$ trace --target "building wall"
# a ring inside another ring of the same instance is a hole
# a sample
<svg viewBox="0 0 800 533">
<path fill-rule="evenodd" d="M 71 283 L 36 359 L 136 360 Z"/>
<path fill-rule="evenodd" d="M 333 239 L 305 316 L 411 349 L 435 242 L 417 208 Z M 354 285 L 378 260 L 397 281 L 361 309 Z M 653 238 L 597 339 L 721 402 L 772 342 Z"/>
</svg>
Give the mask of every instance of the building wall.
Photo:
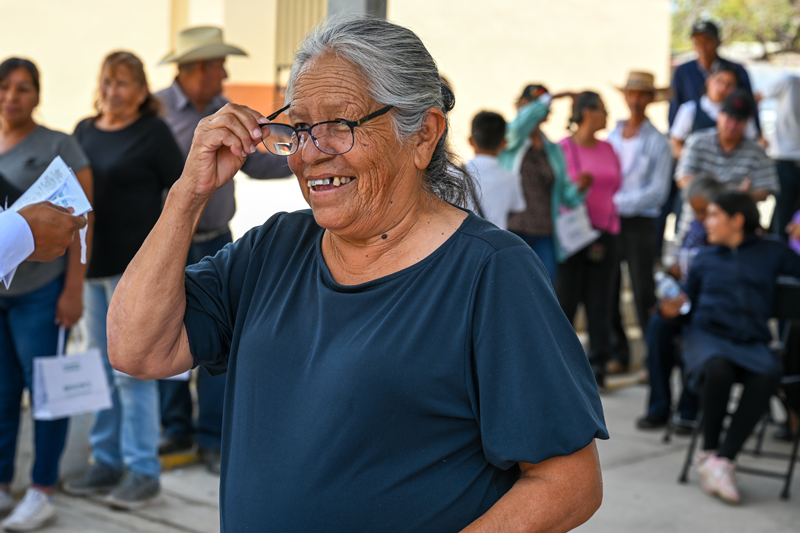
<svg viewBox="0 0 800 533">
<path fill-rule="evenodd" d="M 509 120 L 515 116 L 513 104 L 526 83 L 542 82 L 552 91 L 593 89 L 601 94 L 610 111 L 609 126 L 626 116 L 627 109 L 615 85 L 623 84 L 629 70 L 648 70 L 654 73 L 658 84 L 669 84 L 670 24 L 669 0 L 495 0 L 491 2 L 480 0 L 388 0 L 387 19 L 409 27 L 420 36 L 438 63 L 440 70 L 453 84 L 456 97 L 456 106 L 450 119 L 455 148 L 464 156 L 471 156 L 467 140 L 472 115 L 483 109 L 498 111 Z M 568 99 L 555 102 L 551 116 L 544 129 L 551 139 L 558 140 L 565 135 L 569 106 Z M 651 107 L 649 113 L 655 124 L 662 129 L 666 129 L 666 104 Z"/>
<path fill-rule="evenodd" d="M 39 0 L 23 2 L 18 0 L 0 0 L 0 11 L 4 22 L 0 37 L 0 61 L 12 56 L 26 57 L 34 61 L 40 69 L 42 81 L 41 103 L 36 113 L 37 121 L 54 128 L 70 132 L 79 120 L 94 113 L 93 108 L 101 62 L 105 55 L 114 50 L 123 49 L 135 52 L 144 62 L 151 86 L 158 89 L 170 83 L 173 72 L 167 67 L 156 67 L 157 63 L 170 49 L 171 3 L 167 0 L 138 0 L 134 2 L 109 2 L 105 0 Z"/>
</svg>

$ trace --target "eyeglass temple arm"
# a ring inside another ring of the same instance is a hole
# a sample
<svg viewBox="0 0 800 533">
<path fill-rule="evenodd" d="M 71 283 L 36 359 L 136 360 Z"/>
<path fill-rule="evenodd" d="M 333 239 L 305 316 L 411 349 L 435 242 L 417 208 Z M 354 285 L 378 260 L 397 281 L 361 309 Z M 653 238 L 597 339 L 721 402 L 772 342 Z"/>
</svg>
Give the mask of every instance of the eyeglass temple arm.
<svg viewBox="0 0 800 533">
<path fill-rule="evenodd" d="M 358 126 L 371 119 L 376 118 L 387 113 L 396 106 L 389 105 L 375 112 L 368 115 L 357 121 L 354 125 Z"/>
<path fill-rule="evenodd" d="M 291 106 L 291 104 L 287 104 L 287 105 L 276 111 L 270 115 L 266 117 L 268 121 L 272 121 L 273 120 L 279 115 L 286 110 Z M 258 124 L 261 125 L 266 125 L 264 124 Z"/>
</svg>

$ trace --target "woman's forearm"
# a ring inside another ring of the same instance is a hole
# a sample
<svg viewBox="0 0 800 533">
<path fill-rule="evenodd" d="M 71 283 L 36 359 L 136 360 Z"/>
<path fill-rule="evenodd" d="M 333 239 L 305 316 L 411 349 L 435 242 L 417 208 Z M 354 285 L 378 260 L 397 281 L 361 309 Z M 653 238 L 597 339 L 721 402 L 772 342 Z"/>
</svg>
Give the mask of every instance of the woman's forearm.
<svg viewBox="0 0 800 533">
<path fill-rule="evenodd" d="M 114 367 L 133 376 L 148 379 L 172 376 L 191 368 L 191 358 L 183 325 L 185 306 L 184 272 L 189 248 L 201 214 L 209 198 L 201 198 L 183 190 L 179 180 L 169 193 L 162 215 L 138 252 L 127 268 L 115 291 L 108 311 L 108 350 L 110 361 Z"/>
<path fill-rule="evenodd" d="M 593 441 L 589 446 L 568 456 L 556 457 L 535 465 L 520 463 L 523 475 L 506 494 L 482 516 L 465 529 L 461 533 L 505 533 L 566 532 L 587 521 L 599 507 L 602 501 L 602 479 L 596 446 Z"/>
</svg>

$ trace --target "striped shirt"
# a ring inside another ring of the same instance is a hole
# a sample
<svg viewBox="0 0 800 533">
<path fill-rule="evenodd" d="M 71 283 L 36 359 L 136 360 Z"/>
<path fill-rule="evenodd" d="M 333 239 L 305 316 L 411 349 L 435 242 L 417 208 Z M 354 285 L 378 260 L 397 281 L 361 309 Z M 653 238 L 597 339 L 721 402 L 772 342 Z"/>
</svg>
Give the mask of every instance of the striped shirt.
<svg viewBox="0 0 800 533">
<path fill-rule="evenodd" d="M 733 189 L 739 186 L 747 179 L 751 181 L 749 191 L 768 191 L 774 194 L 781 192 L 775 164 L 766 154 L 761 145 L 743 138 L 738 146 L 730 153 L 725 153 L 719 144 L 717 128 L 698 131 L 690 135 L 682 151 L 675 175 L 676 181 L 685 175 L 695 178 L 701 176 L 709 176 Z M 689 202 L 684 202 L 678 229 L 679 234 L 687 232 L 688 226 L 695 217 Z"/>
<path fill-rule="evenodd" d="M 729 184 L 733 187 L 739 186 L 748 177 L 751 181 L 750 190 L 764 190 L 777 194 L 780 189 L 775 165 L 768 157 L 760 145 L 748 139 L 742 139 L 739 145 L 730 153 L 725 153 L 719 143 L 717 130 L 715 128 L 696 132 L 689 137 L 682 151 L 675 175 L 676 180 L 688 175 L 694 177 L 709 176 L 722 183 Z"/>
</svg>

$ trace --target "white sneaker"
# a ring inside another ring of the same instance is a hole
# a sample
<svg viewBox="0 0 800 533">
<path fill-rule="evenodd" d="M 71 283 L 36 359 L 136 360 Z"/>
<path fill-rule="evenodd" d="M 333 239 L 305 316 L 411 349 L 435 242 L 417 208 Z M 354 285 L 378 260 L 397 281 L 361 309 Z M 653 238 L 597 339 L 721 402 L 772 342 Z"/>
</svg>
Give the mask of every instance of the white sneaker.
<svg viewBox="0 0 800 533">
<path fill-rule="evenodd" d="M 55 517 L 56 510 L 51 501 L 49 496 L 42 491 L 33 487 L 28 489 L 23 499 L 16 507 L 11 515 L 2 522 L 3 528 L 7 531 L 29 531 L 37 529 L 41 527 Z"/>
<path fill-rule="evenodd" d="M 705 491 L 710 494 L 716 495 L 728 503 L 737 505 L 740 501 L 740 496 L 736 486 L 735 463 L 726 458 L 715 456 L 711 456 L 697 469 L 701 476 L 701 483 Z"/>
<path fill-rule="evenodd" d="M 14 507 L 15 502 L 11 494 L 1 489 L 0 490 L 0 515 L 4 515 L 11 511 Z"/>
</svg>

